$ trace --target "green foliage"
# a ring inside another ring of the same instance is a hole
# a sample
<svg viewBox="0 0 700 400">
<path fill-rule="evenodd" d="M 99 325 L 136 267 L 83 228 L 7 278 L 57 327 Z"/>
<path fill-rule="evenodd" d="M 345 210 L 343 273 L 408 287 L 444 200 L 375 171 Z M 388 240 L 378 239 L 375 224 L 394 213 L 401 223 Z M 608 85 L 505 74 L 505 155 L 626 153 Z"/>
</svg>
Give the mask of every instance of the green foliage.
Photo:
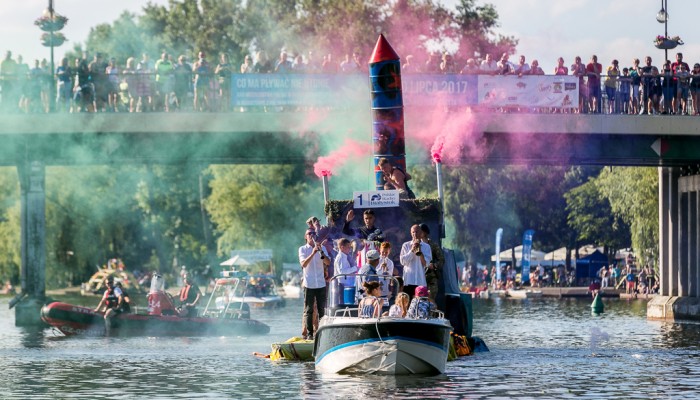
<svg viewBox="0 0 700 400">
<path fill-rule="evenodd" d="M 213 178 L 210 184 L 212 193 L 207 200 L 206 205 L 219 235 L 218 242 L 218 254 L 224 258 L 233 250 L 256 249 L 271 248 L 278 264 L 284 261 L 288 262 L 296 260 L 297 249 L 303 242 L 304 222 L 308 216 L 305 204 L 309 199 L 308 185 L 303 177 L 301 166 L 271 165 L 237 165 L 235 166 L 214 166 L 210 167 Z"/>
<path fill-rule="evenodd" d="M 583 244 L 591 244 L 607 247 L 612 255 L 619 248 L 626 247 L 630 242 L 630 232 L 629 227 L 619 216 L 613 213 L 608 200 L 600 192 L 595 180 L 590 180 L 565 194 L 568 214 L 568 224 L 577 234 L 577 242 Z"/>
<path fill-rule="evenodd" d="M 16 285 L 19 281 L 21 260 L 20 245 L 20 199 L 19 184 L 16 172 L 13 168 L 4 167 L 0 169 L 0 285 L 4 284 L 6 280 L 10 280 Z"/>
<path fill-rule="evenodd" d="M 396 1 L 376 0 L 341 2 L 334 0 L 264 0 L 254 1 L 232 0 L 173 0 L 166 6 L 147 3 L 141 16 L 124 12 L 113 24 L 102 24 L 92 28 L 86 43 L 86 49 L 92 53 L 100 51 L 117 58 L 121 66 L 128 57 L 139 58 L 141 53 L 147 53 L 154 59 L 162 50 L 174 55 L 183 54 L 192 58 L 200 50 L 209 55 L 209 60 L 216 60 L 219 53 L 228 53 L 233 63 L 241 62 L 245 54 L 263 50 L 274 59 L 282 48 L 292 53 L 308 54 L 310 50 L 320 54 L 333 53 L 336 62 L 346 53 L 359 52 L 362 59 L 367 59 L 379 33 L 387 34 L 401 54 L 409 54 L 446 47 L 448 43 L 458 44 L 460 54 L 486 53 L 513 52 L 517 41 L 511 37 L 495 36 L 493 31 L 498 25 L 498 14 L 492 5 L 478 5 L 472 0 L 462 0 L 455 12 L 431 0 L 400 0 Z M 82 49 L 75 49 L 72 58 Z M 318 55 L 315 61 L 320 62 Z"/>
<path fill-rule="evenodd" d="M 452 245 L 464 251 L 468 258 L 474 262 L 487 262 L 493 253 L 495 232 L 499 228 L 505 229 L 502 241 L 504 247 L 512 247 L 521 243 L 523 230 L 535 229 L 534 247 L 544 249 L 552 249 L 568 245 L 571 240 L 569 230 L 566 225 L 566 215 L 564 193 L 579 183 L 580 174 L 571 171 L 576 170 L 559 167 L 529 167 L 515 166 L 498 169 L 481 166 L 465 166 L 447 167 L 443 166 L 443 176 L 445 191 L 445 216 L 448 226 L 453 224 L 454 230 L 451 236 Z"/>
<path fill-rule="evenodd" d="M 638 253 L 643 255 L 650 264 L 656 264 L 659 252 L 658 245 L 659 241 L 658 208 L 658 172 L 657 168 L 623 167 L 617 167 L 603 170 L 595 183 L 601 194 L 609 201 L 612 212 L 630 226 L 632 246 Z"/>
</svg>

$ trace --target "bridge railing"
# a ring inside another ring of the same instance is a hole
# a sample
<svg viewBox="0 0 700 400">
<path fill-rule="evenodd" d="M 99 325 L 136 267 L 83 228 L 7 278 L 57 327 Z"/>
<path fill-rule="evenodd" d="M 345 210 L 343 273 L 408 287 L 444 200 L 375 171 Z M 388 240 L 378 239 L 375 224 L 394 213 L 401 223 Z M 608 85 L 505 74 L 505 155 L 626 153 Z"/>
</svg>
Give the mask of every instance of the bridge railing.
<svg viewBox="0 0 700 400">
<path fill-rule="evenodd" d="M 254 110 L 272 112 L 301 110 L 311 108 L 334 108 L 339 109 L 367 107 L 370 89 L 368 76 L 364 74 L 198 74 L 188 71 L 163 75 L 150 72 L 135 72 L 89 75 L 53 75 L 32 69 L 26 74 L 0 74 L 0 111 L 6 113 L 41 113 L 50 111 L 53 102 L 57 112 L 107 111 L 113 112 L 166 111 L 194 111 L 243 112 Z M 672 81 L 658 80 L 658 88 L 642 82 L 639 92 L 633 89 L 632 78 L 616 76 L 584 77 L 556 75 L 525 75 L 402 74 L 403 102 L 406 107 L 487 110 L 504 112 L 543 113 L 569 112 L 575 113 L 632 114 L 642 111 L 671 111 L 671 97 L 676 98 L 673 111 L 694 114 L 693 93 L 689 88 L 691 79 L 700 82 L 700 76 L 689 77 L 681 84 L 670 88 Z M 647 108 L 645 103 L 649 93 L 657 106 Z M 631 97 L 638 93 L 636 100 Z"/>
</svg>

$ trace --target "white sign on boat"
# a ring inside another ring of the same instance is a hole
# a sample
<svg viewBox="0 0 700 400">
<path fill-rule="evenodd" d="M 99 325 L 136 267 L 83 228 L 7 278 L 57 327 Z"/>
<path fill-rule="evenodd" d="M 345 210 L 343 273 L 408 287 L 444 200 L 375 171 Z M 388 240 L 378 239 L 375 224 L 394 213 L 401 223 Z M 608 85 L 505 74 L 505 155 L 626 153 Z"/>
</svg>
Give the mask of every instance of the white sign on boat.
<svg viewBox="0 0 700 400">
<path fill-rule="evenodd" d="M 382 190 L 380 191 L 357 191 L 353 192 L 354 204 L 354 208 L 374 208 L 399 207 L 399 190 Z"/>
</svg>

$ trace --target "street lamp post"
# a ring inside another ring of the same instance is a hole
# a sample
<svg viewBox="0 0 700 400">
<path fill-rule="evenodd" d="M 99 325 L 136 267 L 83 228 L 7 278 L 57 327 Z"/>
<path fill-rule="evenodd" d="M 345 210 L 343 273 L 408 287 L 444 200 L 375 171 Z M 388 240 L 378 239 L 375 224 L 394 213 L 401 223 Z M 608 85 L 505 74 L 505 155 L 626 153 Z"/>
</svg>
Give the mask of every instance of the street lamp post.
<svg viewBox="0 0 700 400">
<path fill-rule="evenodd" d="M 59 32 L 64 27 L 68 20 L 67 18 L 56 13 L 53 4 L 53 0 L 48 0 L 48 8 L 44 10 L 41 17 L 34 22 L 41 30 L 45 32 L 41 37 L 42 44 L 47 47 L 50 47 L 50 69 L 49 73 L 51 77 L 51 85 L 49 96 L 49 111 L 55 110 L 56 92 L 54 53 L 54 48 L 62 45 L 66 40 L 65 36 Z"/>
<path fill-rule="evenodd" d="M 667 0 L 661 0 L 661 8 L 657 14 L 656 18 L 658 22 L 664 24 L 664 37 L 668 39 L 668 21 L 669 17 L 667 4 Z M 664 48 L 665 54 L 664 63 L 668 58 L 668 48 Z"/>
</svg>

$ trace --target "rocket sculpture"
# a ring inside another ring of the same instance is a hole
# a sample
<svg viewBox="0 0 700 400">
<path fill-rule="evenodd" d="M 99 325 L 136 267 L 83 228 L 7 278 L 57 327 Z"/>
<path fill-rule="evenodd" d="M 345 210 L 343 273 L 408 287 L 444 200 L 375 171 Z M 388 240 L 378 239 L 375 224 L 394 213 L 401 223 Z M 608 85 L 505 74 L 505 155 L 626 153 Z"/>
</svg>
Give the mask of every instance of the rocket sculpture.
<svg viewBox="0 0 700 400">
<path fill-rule="evenodd" d="M 379 159 L 386 158 L 391 162 L 392 166 L 400 168 L 404 173 L 406 169 L 403 103 L 401 80 L 401 67 L 399 57 L 385 38 L 381 33 L 369 61 L 369 69 L 372 107 L 373 135 L 373 152 L 376 190 L 384 190 L 384 180 L 382 172 L 378 165 Z"/>
</svg>

